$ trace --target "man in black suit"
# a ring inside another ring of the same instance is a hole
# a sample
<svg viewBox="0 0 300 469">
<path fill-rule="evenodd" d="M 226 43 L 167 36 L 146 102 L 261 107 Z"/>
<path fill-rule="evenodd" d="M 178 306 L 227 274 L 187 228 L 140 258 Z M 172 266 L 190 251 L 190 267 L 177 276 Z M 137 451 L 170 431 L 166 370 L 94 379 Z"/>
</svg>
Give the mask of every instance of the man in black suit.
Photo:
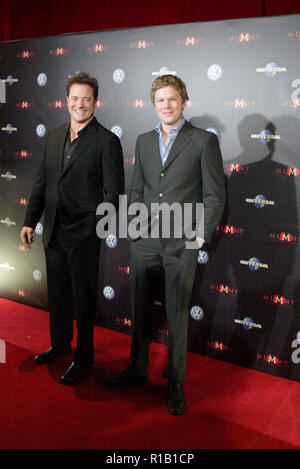
<svg viewBox="0 0 300 469">
<path fill-rule="evenodd" d="M 123 155 L 119 138 L 101 125 L 94 116 L 94 111 L 97 104 L 98 90 L 97 80 L 84 73 L 78 73 L 68 77 L 66 85 L 68 110 L 71 116 L 70 122 L 49 131 L 45 145 L 44 154 L 28 204 L 21 236 L 22 240 L 29 249 L 33 239 L 33 230 L 44 211 L 44 221 L 43 242 L 45 249 L 49 302 L 51 347 L 34 358 L 37 364 L 47 363 L 59 356 L 71 353 L 71 343 L 73 336 L 73 309 L 75 310 L 77 322 L 77 343 L 73 362 L 61 379 L 62 384 L 70 384 L 84 377 L 94 362 L 94 341 L 93 336 L 97 296 L 100 241 L 96 234 L 96 207 L 102 202 L 110 202 L 117 208 L 119 195 L 124 191 Z"/>
<path fill-rule="evenodd" d="M 204 204 L 204 231 L 195 240 L 194 249 L 187 248 L 187 240 L 184 235 L 180 237 L 175 236 L 176 226 L 170 223 L 170 237 L 164 238 L 161 227 L 158 238 L 151 237 L 151 226 L 139 238 L 130 240 L 131 268 L 131 304 L 134 326 L 131 349 L 131 362 L 127 369 L 119 374 L 104 379 L 103 382 L 113 388 L 117 388 L 147 382 L 147 375 L 151 322 L 151 302 L 150 298 L 153 287 L 151 280 L 153 273 L 159 267 L 163 268 L 165 279 L 165 296 L 168 325 L 168 362 L 164 375 L 168 380 L 167 407 L 170 414 L 181 415 L 185 408 L 185 400 L 183 390 L 183 383 L 185 379 L 185 361 L 186 357 L 188 312 L 193 286 L 198 253 L 204 242 L 209 243 L 223 213 L 225 198 L 225 188 L 222 158 L 217 138 L 214 134 L 192 126 L 183 117 L 183 111 L 188 98 L 185 85 L 180 78 L 172 75 L 165 75 L 154 79 L 151 90 L 151 99 L 160 122 L 156 129 L 139 136 L 136 143 L 135 166 L 130 196 L 130 204 L 137 203 L 146 206 L 148 213 L 151 213 L 151 204 L 179 204 L 183 208 L 185 204 Z M 191 224 L 196 228 L 195 233 L 200 232 L 195 225 L 200 221 L 194 217 Z M 164 215 L 162 211 L 155 219 L 164 222 Z"/>
</svg>

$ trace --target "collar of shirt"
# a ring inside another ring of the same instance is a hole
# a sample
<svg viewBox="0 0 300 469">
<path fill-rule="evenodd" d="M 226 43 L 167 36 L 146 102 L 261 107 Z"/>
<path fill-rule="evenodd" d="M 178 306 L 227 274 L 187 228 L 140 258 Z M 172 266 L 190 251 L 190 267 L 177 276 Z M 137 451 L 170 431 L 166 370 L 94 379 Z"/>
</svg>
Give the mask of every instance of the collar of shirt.
<svg viewBox="0 0 300 469">
<path fill-rule="evenodd" d="M 95 115 L 92 120 L 84 127 L 77 133 L 77 138 L 79 138 L 82 134 L 87 133 L 88 133 L 90 129 L 94 129 L 93 128 L 96 124 L 96 120 Z M 69 124 L 67 131 L 67 135 L 69 138 L 70 132 L 70 126 Z"/>
<path fill-rule="evenodd" d="M 169 154 L 174 141 L 180 130 L 183 126 L 185 122 L 185 119 L 182 119 L 180 123 L 175 127 L 171 129 L 168 135 L 169 135 L 170 139 L 168 144 L 166 148 L 165 146 L 161 127 L 161 121 L 155 128 L 155 129 L 159 136 L 159 143 L 160 153 L 162 165 L 164 165 Z"/>
</svg>

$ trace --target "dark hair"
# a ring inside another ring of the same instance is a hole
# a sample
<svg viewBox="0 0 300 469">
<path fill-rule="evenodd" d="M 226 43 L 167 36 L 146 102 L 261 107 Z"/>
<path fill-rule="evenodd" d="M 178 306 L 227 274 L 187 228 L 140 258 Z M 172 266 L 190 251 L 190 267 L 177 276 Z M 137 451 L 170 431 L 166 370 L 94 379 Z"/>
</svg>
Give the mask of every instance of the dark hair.
<svg viewBox="0 0 300 469">
<path fill-rule="evenodd" d="M 177 76 L 175 76 L 170 74 L 166 74 L 156 78 L 152 84 L 150 95 L 152 103 L 154 104 L 154 100 L 156 91 L 161 88 L 168 86 L 173 86 L 180 94 L 182 98 L 183 102 L 188 101 L 189 99 L 186 88 L 186 86 L 182 80 Z"/>
<path fill-rule="evenodd" d="M 82 72 L 78 73 L 76 73 L 67 77 L 66 84 L 67 96 L 69 96 L 69 92 L 72 85 L 77 84 L 85 84 L 90 86 L 93 90 L 93 94 L 95 101 L 98 97 L 98 87 L 99 89 L 98 83 L 96 78 L 92 77 L 89 74 Z"/>
</svg>

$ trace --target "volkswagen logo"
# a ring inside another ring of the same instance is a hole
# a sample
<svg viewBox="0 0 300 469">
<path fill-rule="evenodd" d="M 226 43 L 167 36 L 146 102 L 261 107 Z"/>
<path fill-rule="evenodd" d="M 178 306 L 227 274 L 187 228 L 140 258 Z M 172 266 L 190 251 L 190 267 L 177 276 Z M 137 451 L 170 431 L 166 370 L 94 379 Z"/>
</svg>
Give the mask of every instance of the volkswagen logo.
<svg viewBox="0 0 300 469">
<path fill-rule="evenodd" d="M 115 294 L 114 290 L 111 286 L 107 286 L 103 288 L 103 293 L 105 297 L 105 298 L 109 299 L 109 300 L 114 298 Z"/>
<path fill-rule="evenodd" d="M 203 309 L 199 306 L 197 304 L 190 309 L 190 315 L 194 320 L 199 321 L 203 319 L 204 315 Z"/>
</svg>

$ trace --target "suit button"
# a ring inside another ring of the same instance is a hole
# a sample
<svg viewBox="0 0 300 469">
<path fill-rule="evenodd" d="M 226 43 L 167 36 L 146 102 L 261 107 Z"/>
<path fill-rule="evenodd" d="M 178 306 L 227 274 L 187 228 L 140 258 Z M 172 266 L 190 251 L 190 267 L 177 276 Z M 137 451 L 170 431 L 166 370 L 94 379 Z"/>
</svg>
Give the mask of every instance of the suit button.
<svg viewBox="0 0 300 469">
<path fill-rule="evenodd" d="M 163 197 L 163 193 L 159 193 L 159 196 L 160 198 Z"/>
<path fill-rule="evenodd" d="M 161 173 L 160 176 L 163 177 L 166 175 L 163 173 Z"/>
</svg>

